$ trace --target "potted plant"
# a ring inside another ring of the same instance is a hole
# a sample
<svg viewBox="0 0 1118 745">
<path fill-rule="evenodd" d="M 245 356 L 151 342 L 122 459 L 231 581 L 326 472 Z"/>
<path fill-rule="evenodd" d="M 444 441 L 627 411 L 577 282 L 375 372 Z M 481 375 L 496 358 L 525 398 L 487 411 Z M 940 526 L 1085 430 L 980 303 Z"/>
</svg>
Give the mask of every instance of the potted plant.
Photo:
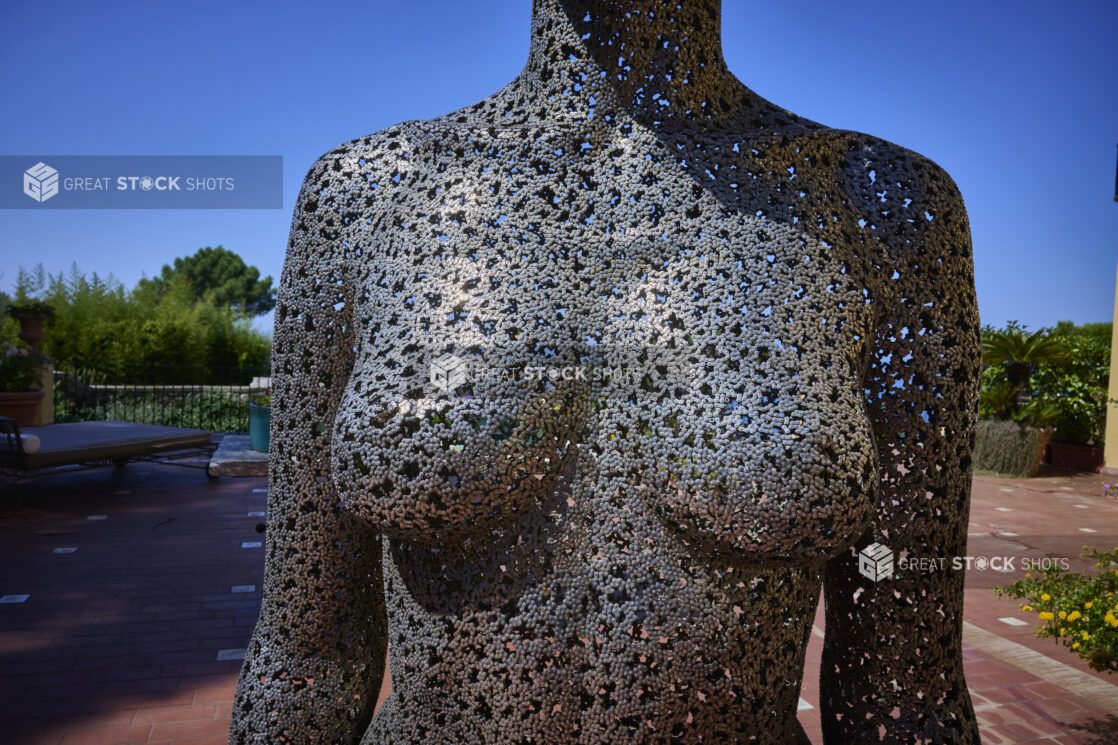
<svg viewBox="0 0 1118 745">
<path fill-rule="evenodd" d="M 261 452 L 267 452 L 269 448 L 270 425 L 271 389 L 270 387 L 263 391 L 251 395 L 249 401 L 249 427 L 250 449 Z"/>
<path fill-rule="evenodd" d="M 0 415 L 15 419 L 19 426 L 24 427 L 33 425 L 37 410 L 45 392 L 40 388 L 43 357 L 32 349 L 13 346 L 3 341 L 0 359 Z"/>
<path fill-rule="evenodd" d="M 1068 348 L 1062 339 L 1050 335 L 1046 328 L 1030 334 L 1013 322 L 1004 329 L 983 328 L 982 338 L 984 367 L 980 403 L 980 420 L 977 425 L 974 461 L 975 468 L 1020 477 L 1029 477 L 1036 474 L 1053 430 L 1053 425 L 1061 416 L 1061 407 L 1054 401 L 1035 396 L 1030 378 L 1039 365 L 1064 360 L 1068 354 Z"/>
<path fill-rule="evenodd" d="M 54 311 L 51 305 L 39 300 L 17 298 L 16 302 L 9 306 L 8 314 L 19 321 L 21 328 L 19 336 L 30 347 L 34 347 L 44 337 L 43 328 L 44 321 L 54 317 Z"/>
</svg>

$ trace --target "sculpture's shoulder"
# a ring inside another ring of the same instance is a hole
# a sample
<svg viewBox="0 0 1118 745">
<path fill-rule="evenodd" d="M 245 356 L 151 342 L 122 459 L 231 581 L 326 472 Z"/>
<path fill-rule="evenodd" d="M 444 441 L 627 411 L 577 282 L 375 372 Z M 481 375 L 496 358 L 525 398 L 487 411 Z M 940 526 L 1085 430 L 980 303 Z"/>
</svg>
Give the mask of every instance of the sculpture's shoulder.
<svg viewBox="0 0 1118 745">
<path fill-rule="evenodd" d="M 437 136 L 428 121 L 406 121 L 340 144 L 317 158 L 306 172 L 293 214 L 290 251 L 328 255 L 340 265 L 351 265 L 353 257 L 368 253 L 379 232 L 392 228 L 401 204 L 407 204 L 409 194 L 425 173 L 424 164 Z"/>
<path fill-rule="evenodd" d="M 820 178 L 839 187 L 838 196 L 858 225 L 850 225 L 848 237 L 864 245 L 903 273 L 897 265 L 928 265 L 930 259 L 940 263 L 962 264 L 971 262 L 970 230 L 964 203 L 958 187 L 945 170 L 928 157 L 892 142 L 859 132 L 819 127 L 792 138 L 798 157 L 811 159 L 822 167 Z"/>
<path fill-rule="evenodd" d="M 848 201 L 850 209 L 847 238 L 861 248 L 873 269 L 867 269 L 873 293 L 881 299 L 881 312 L 889 316 L 919 308 L 920 322 L 926 330 L 940 323 L 931 319 L 950 305 L 954 334 L 977 334 L 977 309 L 974 297 L 974 277 L 972 244 L 965 204 L 956 184 L 943 167 L 924 155 L 891 142 L 858 132 L 833 130 L 825 135 L 833 141 L 840 185 L 842 198 Z"/>
<path fill-rule="evenodd" d="M 957 185 L 945 170 L 928 157 L 895 143 L 863 133 L 846 130 L 825 130 L 822 134 L 842 156 L 836 164 L 840 170 L 839 178 L 846 196 L 855 204 L 865 219 L 874 218 L 879 226 L 887 224 L 909 225 L 915 228 L 925 227 L 941 217 L 947 220 L 965 218 L 965 207 Z"/>
<path fill-rule="evenodd" d="M 400 123 L 341 144 L 318 157 L 309 169 L 304 179 L 300 200 L 302 207 L 342 206 L 346 203 L 337 197 L 361 195 L 367 199 L 392 191 L 399 186 L 412 165 L 411 161 L 430 139 L 429 133 L 431 129 L 428 122 L 410 121 Z"/>
<path fill-rule="evenodd" d="M 973 259 L 968 216 L 959 189 L 947 172 L 930 158 L 888 140 L 858 132 L 808 123 L 765 134 L 775 155 L 767 166 L 771 172 L 790 171 L 791 184 L 798 184 L 799 201 L 792 210 L 828 243 L 846 245 L 856 258 L 860 274 L 884 310 L 904 298 L 924 297 L 949 285 L 973 287 Z M 765 144 L 754 146 L 764 154 Z"/>
</svg>

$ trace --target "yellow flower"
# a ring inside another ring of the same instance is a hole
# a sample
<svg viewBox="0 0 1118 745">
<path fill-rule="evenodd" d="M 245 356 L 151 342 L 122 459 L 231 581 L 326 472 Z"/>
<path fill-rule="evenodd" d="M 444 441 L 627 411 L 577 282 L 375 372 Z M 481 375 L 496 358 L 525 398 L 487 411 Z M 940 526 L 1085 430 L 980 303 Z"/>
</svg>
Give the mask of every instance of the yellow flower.
<svg viewBox="0 0 1118 745">
<path fill-rule="evenodd" d="M 1071 621 L 1075 621 L 1081 617 L 1080 611 L 1074 611 L 1067 616 L 1067 620 Z"/>
<path fill-rule="evenodd" d="M 1080 647 L 1080 643 L 1078 642 L 1074 642 L 1071 648 L 1074 650 L 1078 649 Z"/>
<path fill-rule="evenodd" d="M 1032 612 L 1033 608 L 1029 605 L 1026 604 L 1021 606 L 1021 610 L 1027 612 Z"/>
<path fill-rule="evenodd" d="M 1066 611 L 1060 611 L 1058 615 L 1060 619 L 1065 619 L 1069 616 L 1068 615 Z M 1075 619 L 1070 619 L 1073 620 Z"/>
<path fill-rule="evenodd" d="M 1051 596 L 1046 593 L 1041 594 L 1041 599 L 1043 602 L 1047 602 L 1051 600 Z"/>
<path fill-rule="evenodd" d="M 1083 631 L 1080 637 L 1084 640 L 1088 640 L 1090 639 L 1090 635 L 1087 631 Z"/>
<path fill-rule="evenodd" d="M 1089 601 L 1085 603 L 1084 608 L 1087 609 L 1091 609 L 1093 606 L 1093 602 Z"/>
<path fill-rule="evenodd" d="M 1058 632 L 1060 636 L 1064 636 L 1066 633 L 1066 628 L 1064 627 L 1060 627 L 1059 632 Z"/>
<path fill-rule="evenodd" d="M 1039 613 L 1039 618 L 1044 621 L 1049 621 L 1054 620 L 1055 617 L 1053 613 L 1047 611 L 1043 611 Z"/>
</svg>

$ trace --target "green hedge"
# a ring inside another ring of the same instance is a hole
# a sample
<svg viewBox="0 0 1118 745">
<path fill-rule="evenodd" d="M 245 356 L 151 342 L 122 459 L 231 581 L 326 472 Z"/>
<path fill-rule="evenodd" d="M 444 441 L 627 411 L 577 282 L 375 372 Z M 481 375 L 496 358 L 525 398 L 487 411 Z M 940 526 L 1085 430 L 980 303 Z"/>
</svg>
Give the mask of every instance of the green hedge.
<svg viewBox="0 0 1118 745">
<path fill-rule="evenodd" d="M 1012 421 L 1000 420 L 981 420 L 977 423 L 976 440 L 973 461 L 975 469 L 1017 478 L 1027 478 L 1035 475 L 1045 445 L 1048 440 L 1047 432 Z"/>
<path fill-rule="evenodd" d="M 87 276 L 75 265 L 68 276 L 46 274 L 40 265 L 31 273 L 21 269 L 14 296 L 40 298 L 53 307 L 55 317 L 47 322 L 40 349 L 61 365 L 89 362 L 104 366 L 149 365 L 175 365 L 243 367 L 267 367 L 270 362 L 271 337 L 252 327 L 252 318 L 227 307 L 220 307 L 197 298 L 185 278 L 173 279 L 161 293 L 139 287 L 130 291 L 112 277 Z M 19 324 L 8 320 L 0 329 L 0 334 L 14 343 Z M 6 297 L 0 299 L 5 305 L 13 299 Z"/>
</svg>

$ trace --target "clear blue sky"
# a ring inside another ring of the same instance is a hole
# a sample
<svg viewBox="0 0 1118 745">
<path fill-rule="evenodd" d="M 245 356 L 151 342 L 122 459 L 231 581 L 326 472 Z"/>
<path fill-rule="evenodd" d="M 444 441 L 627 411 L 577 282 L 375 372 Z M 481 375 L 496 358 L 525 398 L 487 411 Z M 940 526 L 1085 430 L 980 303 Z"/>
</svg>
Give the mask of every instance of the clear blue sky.
<svg viewBox="0 0 1118 745">
<path fill-rule="evenodd" d="M 0 154 L 280 154 L 286 160 L 283 211 L 0 211 L 0 288 L 10 291 L 18 268 L 41 261 L 49 271 L 67 270 L 74 260 L 87 272 L 111 273 L 128 286 L 202 246 L 222 244 L 275 278 L 279 278 L 292 205 L 303 175 L 317 156 L 342 142 L 403 120 L 431 117 L 474 102 L 503 86 L 521 69 L 527 54 L 530 0 L 367 2 L 100 2 L 8 0 L 0 8 Z M 1118 131 L 1118 3 L 1106 0 L 992 2 L 829 0 L 724 0 L 724 47 L 729 66 L 747 86 L 787 109 L 835 127 L 859 130 L 903 144 L 936 160 L 956 179 L 968 206 L 975 246 L 977 288 L 982 320 L 999 326 L 1014 318 L 1034 328 L 1068 318 L 1078 323 L 1111 320 L 1118 249 L 1118 203 L 1113 202 Z"/>
</svg>

